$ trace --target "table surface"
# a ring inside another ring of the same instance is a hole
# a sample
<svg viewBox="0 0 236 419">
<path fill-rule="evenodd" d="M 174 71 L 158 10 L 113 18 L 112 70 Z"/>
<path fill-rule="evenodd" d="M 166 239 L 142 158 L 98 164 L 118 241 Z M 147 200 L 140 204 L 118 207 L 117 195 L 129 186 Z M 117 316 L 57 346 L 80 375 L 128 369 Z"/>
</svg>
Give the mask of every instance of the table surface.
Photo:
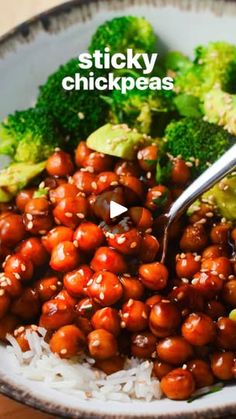
<svg viewBox="0 0 236 419">
<path fill-rule="evenodd" d="M 65 0 L 4 0 L 0 0 L 0 36 L 12 28 L 16 25 L 20 23 L 34 15 L 52 7 L 65 1 Z M 52 416 L 31 409 L 0 395 L 0 419 L 9 419 L 7 418 L 16 419 L 52 419 Z"/>
</svg>

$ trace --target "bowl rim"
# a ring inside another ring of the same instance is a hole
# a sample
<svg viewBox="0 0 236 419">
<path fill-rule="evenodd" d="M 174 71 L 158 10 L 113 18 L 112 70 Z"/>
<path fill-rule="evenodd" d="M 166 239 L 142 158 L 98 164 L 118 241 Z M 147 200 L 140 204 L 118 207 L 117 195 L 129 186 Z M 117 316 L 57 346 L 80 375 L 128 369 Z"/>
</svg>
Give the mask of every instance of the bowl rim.
<svg viewBox="0 0 236 419">
<path fill-rule="evenodd" d="M 70 408 L 42 399 L 38 396 L 33 395 L 31 392 L 17 386 L 4 377 L 0 379 L 0 394 L 4 395 L 13 400 L 45 413 L 66 418 L 97 419 L 163 419 L 188 419 L 192 418 L 197 419 L 210 419 L 224 416 L 229 419 L 229 415 L 236 414 L 236 402 L 220 406 L 215 410 L 210 407 L 194 411 L 184 413 L 183 411 L 163 415 L 160 411 L 155 415 L 141 415 L 129 413 L 128 415 L 124 414 L 113 414 L 99 413 L 86 410 L 82 408 Z M 35 15 L 14 27 L 0 36 L 0 53 L 8 43 L 15 40 L 21 43 L 22 41 L 27 42 L 31 41 L 30 32 L 41 22 L 41 31 L 50 32 L 50 19 L 56 19 L 63 14 L 67 15 L 77 8 L 88 7 L 93 4 L 96 5 L 107 4 L 107 0 L 69 0 Z M 167 4 L 182 8 L 199 10 L 202 8 L 211 10 L 217 14 L 236 14 L 236 0 L 199 0 L 199 3 L 194 0 L 129 0 L 129 2 L 125 0 L 109 0 L 110 4 L 117 3 L 120 5 L 129 3 L 129 6 L 145 4 L 155 6 Z"/>
</svg>

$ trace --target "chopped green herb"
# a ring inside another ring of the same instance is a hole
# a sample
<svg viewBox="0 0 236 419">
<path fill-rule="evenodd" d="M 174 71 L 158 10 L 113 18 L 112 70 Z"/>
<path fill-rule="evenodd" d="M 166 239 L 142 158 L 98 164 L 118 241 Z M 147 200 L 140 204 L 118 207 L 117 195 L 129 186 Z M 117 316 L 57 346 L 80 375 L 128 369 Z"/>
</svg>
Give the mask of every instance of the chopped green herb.
<svg viewBox="0 0 236 419">
<path fill-rule="evenodd" d="M 223 383 L 219 383 L 213 386 L 209 389 L 209 387 L 205 388 L 205 392 L 204 389 L 201 389 L 203 391 L 198 392 L 195 393 L 191 398 L 187 400 L 187 403 L 190 403 L 204 396 L 220 391 L 224 386 L 224 384 Z"/>
</svg>

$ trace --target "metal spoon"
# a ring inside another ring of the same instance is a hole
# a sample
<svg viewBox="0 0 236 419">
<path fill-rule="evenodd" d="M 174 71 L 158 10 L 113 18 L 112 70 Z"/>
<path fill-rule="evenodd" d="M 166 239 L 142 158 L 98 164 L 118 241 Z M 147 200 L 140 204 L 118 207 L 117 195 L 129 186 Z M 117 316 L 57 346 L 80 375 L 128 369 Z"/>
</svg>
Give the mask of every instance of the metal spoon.
<svg viewBox="0 0 236 419">
<path fill-rule="evenodd" d="M 170 226 L 175 220 L 179 218 L 182 213 L 202 194 L 209 189 L 216 183 L 232 171 L 236 166 L 236 143 L 221 157 L 197 178 L 180 196 L 173 204 L 170 209 L 168 213 L 164 214 L 163 218 L 165 223 L 163 244 L 163 248 L 161 262 L 163 263 L 165 259 L 166 255 L 167 248 L 168 242 L 168 231 Z"/>
</svg>

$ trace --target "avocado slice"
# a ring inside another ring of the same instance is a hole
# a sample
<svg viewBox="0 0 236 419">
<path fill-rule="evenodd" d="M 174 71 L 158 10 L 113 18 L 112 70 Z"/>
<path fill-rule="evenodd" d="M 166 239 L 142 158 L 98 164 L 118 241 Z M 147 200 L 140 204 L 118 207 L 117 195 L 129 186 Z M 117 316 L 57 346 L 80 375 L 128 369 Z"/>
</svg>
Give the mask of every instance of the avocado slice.
<svg viewBox="0 0 236 419">
<path fill-rule="evenodd" d="M 230 176 L 225 178 L 204 194 L 203 194 L 202 198 L 208 200 L 216 205 L 216 209 L 220 215 L 228 220 L 236 220 L 236 176 Z"/>
<path fill-rule="evenodd" d="M 144 146 L 152 143 L 154 140 L 150 137 L 144 134 L 139 133 L 134 129 L 129 128 L 126 124 L 117 125 L 113 125 L 108 123 L 97 130 L 90 135 L 87 140 L 87 145 L 89 148 L 99 152 L 117 157 L 123 158 L 127 160 L 133 160 L 136 158 L 137 150 L 140 146 Z"/>
</svg>

